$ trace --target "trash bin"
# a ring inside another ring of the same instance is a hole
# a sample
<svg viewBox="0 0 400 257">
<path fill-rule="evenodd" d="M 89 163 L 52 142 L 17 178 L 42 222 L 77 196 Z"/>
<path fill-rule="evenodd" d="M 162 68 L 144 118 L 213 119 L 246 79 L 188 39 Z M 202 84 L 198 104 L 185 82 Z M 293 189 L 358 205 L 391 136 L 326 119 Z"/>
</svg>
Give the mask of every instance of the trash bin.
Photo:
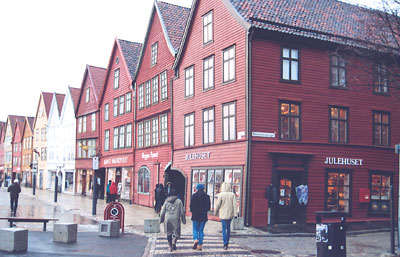
<svg viewBox="0 0 400 257">
<path fill-rule="evenodd" d="M 342 213 L 322 211 L 323 212 L 316 212 L 316 237 L 317 253 L 317 257 L 346 257 L 346 225 L 345 218 Z M 340 222 L 336 223 L 322 223 L 322 217 L 340 217 Z"/>
</svg>

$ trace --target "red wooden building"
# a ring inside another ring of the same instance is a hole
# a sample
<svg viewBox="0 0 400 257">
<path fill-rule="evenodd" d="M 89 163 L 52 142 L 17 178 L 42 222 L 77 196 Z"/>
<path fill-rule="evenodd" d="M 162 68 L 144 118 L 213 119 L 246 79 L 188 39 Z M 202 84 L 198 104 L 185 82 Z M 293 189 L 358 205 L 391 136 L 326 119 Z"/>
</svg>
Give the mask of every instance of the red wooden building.
<svg viewBox="0 0 400 257">
<path fill-rule="evenodd" d="M 136 96 L 135 109 L 135 133 L 136 142 L 134 167 L 135 183 L 133 198 L 134 202 L 141 205 L 153 206 L 155 185 L 160 183 L 165 184 L 170 181 L 175 185 L 182 197 L 185 192 L 185 183 L 184 176 L 179 172 L 170 169 L 171 159 L 171 88 L 170 82 L 174 74 L 172 67 L 181 41 L 189 12 L 188 8 L 161 2 L 155 1 L 147 31 L 134 83 Z"/>
<path fill-rule="evenodd" d="M 136 70 L 142 44 L 130 42 L 125 40 L 115 39 L 109 62 L 99 103 L 100 113 L 100 128 L 101 147 L 100 170 L 105 170 L 106 180 L 111 180 L 118 185 L 121 199 L 131 200 L 131 186 L 133 166 L 134 161 L 133 156 L 133 124 L 134 120 L 133 113 L 133 88 L 132 83 Z"/>
<path fill-rule="evenodd" d="M 349 51 L 344 51 L 350 42 L 357 46 L 357 40 L 364 38 L 373 15 L 369 10 L 338 1 L 322 1 L 312 0 L 290 1 L 290 13 L 287 1 L 194 0 L 188 25 L 175 64 L 176 78 L 173 82 L 173 157 L 172 168 L 183 172 L 187 180 L 187 196 L 191 194 L 198 183 L 204 183 L 207 192 L 214 201 L 222 181 L 232 182 L 240 211 L 247 224 L 254 226 L 266 226 L 270 224 L 302 224 L 315 222 L 315 211 L 329 211 L 343 213 L 349 222 L 364 221 L 380 221 L 389 219 L 389 190 L 392 185 L 398 191 L 398 160 L 393 148 L 400 138 L 398 130 L 400 101 L 395 97 L 400 93 L 384 78 L 385 60 L 378 60 L 374 63 L 356 57 Z M 274 203 L 270 204 L 265 196 L 268 185 L 272 185 L 277 194 Z M 337 17 L 350 17 L 344 21 Z"/>
<path fill-rule="evenodd" d="M 0 183 L 4 183 L 5 179 L 4 174 L 4 157 L 5 159 L 4 152 L 4 142 L 6 131 L 6 122 L 0 122 L 0 180 L 1 182 Z"/>
<path fill-rule="evenodd" d="M 13 179 L 18 178 L 18 179 L 21 184 L 22 176 L 22 168 L 21 170 L 22 162 L 22 136 L 24 124 L 24 120 L 17 120 L 15 124 L 14 131 L 13 130 L 12 145 L 13 150 L 12 157 L 13 161 L 12 162 L 12 168 L 13 176 L 12 174 Z"/>
<path fill-rule="evenodd" d="M 94 176 L 93 161 L 93 157 L 100 155 L 100 143 L 99 139 L 100 123 L 100 118 L 98 104 L 99 104 L 106 71 L 106 69 L 98 67 L 87 65 L 85 71 L 76 107 L 75 113 L 77 121 L 76 124 L 76 158 L 75 163 L 76 177 L 75 186 L 76 184 L 75 192 L 82 194 L 82 195 L 91 194 L 93 180 Z M 96 175 L 101 179 L 100 195 L 104 196 L 105 175 L 104 170 Z"/>
</svg>

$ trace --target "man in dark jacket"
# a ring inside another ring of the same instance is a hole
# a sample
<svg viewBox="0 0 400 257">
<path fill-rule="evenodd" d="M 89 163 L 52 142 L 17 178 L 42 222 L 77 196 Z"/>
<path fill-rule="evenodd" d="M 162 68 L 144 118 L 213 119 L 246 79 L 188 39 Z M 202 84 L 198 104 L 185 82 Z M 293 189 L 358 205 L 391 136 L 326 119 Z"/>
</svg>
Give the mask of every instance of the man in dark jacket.
<svg viewBox="0 0 400 257">
<path fill-rule="evenodd" d="M 166 197 L 164 190 L 163 184 L 158 184 L 156 185 L 155 194 L 155 212 L 158 213 L 161 211 L 161 207 L 162 207 L 165 201 Z"/>
<path fill-rule="evenodd" d="M 10 203 L 11 211 L 16 217 L 16 210 L 17 212 L 19 194 L 21 191 L 21 187 L 20 187 L 18 179 L 15 179 L 13 184 L 12 185 L 8 187 L 8 192 L 10 192 Z"/>
<path fill-rule="evenodd" d="M 193 235 L 194 242 L 193 246 L 193 250 L 198 249 L 200 252 L 202 249 L 204 234 L 204 230 L 205 224 L 208 219 L 207 217 L 207 213 L 210 209 L 210 198 L 204 191 L 204 185 L 198 184 L 196 188 L 197 192 L 192 195 L 190 206 L 190 210 L 192 213 Z"/>
</svg>

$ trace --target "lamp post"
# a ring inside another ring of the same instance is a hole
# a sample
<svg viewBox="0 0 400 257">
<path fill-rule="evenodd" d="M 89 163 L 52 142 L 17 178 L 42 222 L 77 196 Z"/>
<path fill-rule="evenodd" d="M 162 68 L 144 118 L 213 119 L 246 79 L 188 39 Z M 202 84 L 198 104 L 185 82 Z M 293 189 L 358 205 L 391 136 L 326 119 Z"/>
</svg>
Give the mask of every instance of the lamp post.
<svg viewBox="0 0 400 257">
<path fill-rule="evenodd" d="M 35 195 L 36 181 L 37 165 L 37 160 L 32 160 L 31 167 L 31 168 L 33 175 L 33 180 L 32 185 L 33 191 L 33 195 Z"/>
<path fill-rule="evenodd" d="M 98 192 L 98 178 L 96 174 L 96 170 L 97 172 L 99 168 L 99 158 L 96 156 L 94 156 L 92 160 L 92 167 L 94 172 L 93 181 L 93 188 L 92 207 L 92 215 L 96 215 L 97 204 Z"/>
<path fill-rule="evenodd" d="M 59 165 L 57 166 L 58 170 L 56 172 L 55 177 L 55 181 L 54 196 L 54 202 L 57 202 L 58 192 L 58 177 L 61 173 L 61 170 L 64 165 Z"/>
</svg>

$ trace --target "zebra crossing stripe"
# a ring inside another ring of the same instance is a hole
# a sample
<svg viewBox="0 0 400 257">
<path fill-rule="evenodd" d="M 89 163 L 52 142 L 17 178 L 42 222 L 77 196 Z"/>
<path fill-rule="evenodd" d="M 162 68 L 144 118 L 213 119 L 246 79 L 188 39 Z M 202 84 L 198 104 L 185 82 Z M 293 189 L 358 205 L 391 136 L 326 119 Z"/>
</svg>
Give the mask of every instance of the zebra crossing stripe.
<svg viewBox="0 0 400 257">
<path fill-rule="evenodd" d="M 188 236 L 183 236 L 177 240 L 177 249 L 172 252 L 169 251 L 169 245 L 166 237 L 157 237 L 156 242 L 155 251 L 153 256 L 157 257 L 170 256 L 205 256 L 209 255 L 214 256 L 249 256 L 247 257 L 253 256 L 251 252 L 247 250 L 242 248 L 238 245 L 232 242 L 229 246 L 228 250 L 223 250 L 223 242 L 221 236 L 205 236 L 203 242 L 203 246 L 202 251 L 194 250 L 192 249 L 193 245 L 193 241 L 192 237 Z"/>
</svg>

